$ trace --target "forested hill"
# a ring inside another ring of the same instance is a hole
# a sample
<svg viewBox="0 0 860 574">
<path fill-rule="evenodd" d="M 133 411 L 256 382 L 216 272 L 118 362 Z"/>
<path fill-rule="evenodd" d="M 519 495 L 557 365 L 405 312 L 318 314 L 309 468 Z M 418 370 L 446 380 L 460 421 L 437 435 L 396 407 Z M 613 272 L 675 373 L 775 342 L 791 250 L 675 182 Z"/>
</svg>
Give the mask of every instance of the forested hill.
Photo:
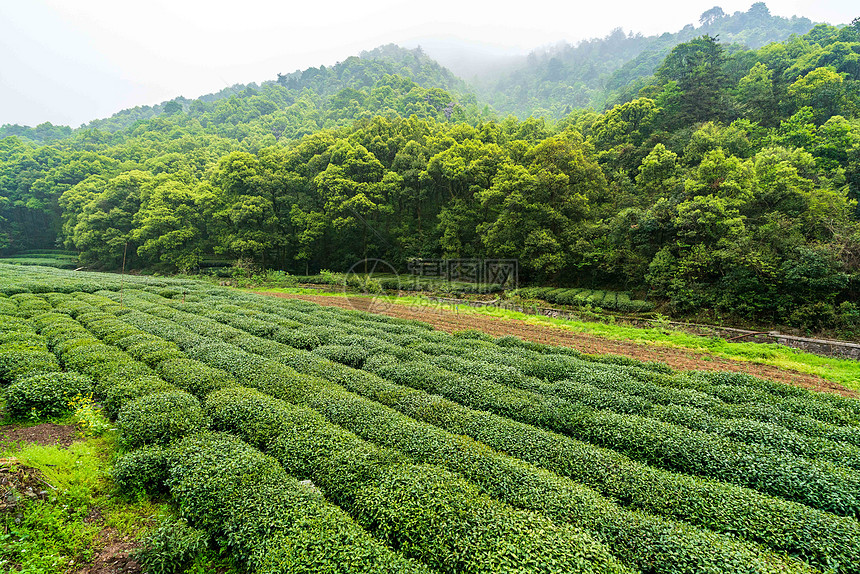
<svg viewBox="0 0 860 574">
<path fill-rule="evenodd" d="M 606 104 L 640 87 L 642 81 L 653 74 L 663 60 L 675 46 L 703 35 L 715 36 L 725 45 L 737 45 L 729 49 L 758 48 L 768 43 L 786 40 L 793 34 L 806 34 L 814 25 L 809 19 L 794 17 L 789 19 L 771 15 L 765 4 L 758 1 L 746 12 L 725 13 L 717 6 L 701 15 L 698 28 L 690 24 L 678 32 L 646 37 L 639 34 L 627 34 L 618 28 L 604 38 L 583 41 L 574 45 L 562 44 L 548 50 L 532 52 L 523 64 L 500 77 L 475 78 L 475 84 L 480 97 L 488 102 L 502 115 L 511 113 L 523 118 L 531 115 L 559 118 L 578 108 L 603 109 Z"/>
<path fill-rule="evenodd" d="M 237 139 L 269 131 L 277 139 L 290 139 L 347 122 L 362 116 L 388 113 L 449 116 L 463 118 L 467 108 L 474 114 L 477 102 L 465 83 L 418 49 L 409 50 L 393 45 L 386 45 L 350 58 L 329 67 L 322 66 L 286 74 L 260 84 L 236 85 L 192 100 L 181 97 L 152 106 L 141 106 L 121 111 L 108 118 L 91 121 L 77 130 L 45 123 L 34 128 L 12 125 L 0 126 L 0 137 L 15 136 L 35 144 L 49 143 L 79 134 L 91 134 L 93 130 L 112 134 L 137 128 L 140 123 L 156 118 L 165 118 L 181 112 L 188 118 L 197 121 L 205 131 Z M 232 129 L 241 124 L 243 129 Z"/>
<path fill-rule="evenodd" d="M 860 19 L 848 27 L 817 26 L 807 34 L 751 50 L 730 50 L 707 34 L 675 46 L 634 96 L 604 112 L 577 109 L 556 124 L 537 118 L 494 120 L 468 96 L 420 85 L 373 60 L 356 58 L 313 74 L 291 77 L 307 86 L 289 87 L 290 76 L 220 98 L 167 104 L 159 115 L 116 130 L 82 128 L 42 146 L 15 136 L 0 139 L 0 239 L 5 252 L 62 246 L 79 252 L 82 263 L 98 268 L 118 268 L 127 243 L 130 268 L 193 272 L 204 258 L 213 256 L 292 271 L 343 270 L 365 256 L 380 257 L 402 267 L 409 257 L 518 257 L 524 280 L 560 285 L 631 289 L 665 304 L 664 311 L 716 320 L 729 316 L 860 334 L 860 227 L 856 201 L 860 191 Z M 353 82 L 314 90 L 320 72 Z M 452 79 L 440 68 L 426 68 L 442 84 Z M 385 48 L 419 61 L 424 55 Z"/>
</svg>

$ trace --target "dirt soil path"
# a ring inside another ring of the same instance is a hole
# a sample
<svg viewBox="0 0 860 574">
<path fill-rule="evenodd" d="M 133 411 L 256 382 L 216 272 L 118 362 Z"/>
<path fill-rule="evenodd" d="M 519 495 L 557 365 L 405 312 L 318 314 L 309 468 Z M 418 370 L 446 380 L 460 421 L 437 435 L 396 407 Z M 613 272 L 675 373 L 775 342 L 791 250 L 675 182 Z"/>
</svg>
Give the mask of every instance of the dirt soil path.
<svg viewBox="0 0 860 574">
<path fill-rule="evenodd" d="M 431 324 L 437 329 L 448 332 L 476 329 L 494 336 L 512 335 L 526 340 L 553 345 L 571 347 L 586 353 L 620 355 L 644 361 L 660 361 L 677 370 L 715 370 L 747 373 L 761 377 L 818 391 L 830 392 L 851 397 L 860 396 L 857 392 L 817 376 L 779 368 L 774 366 L 734 360 L 686 349 L 643 344 L 630 341 L 610 339 L 588 334 L 574 332 L 552 326 L 532 325 L 518 319 L 502 319 L 473 313 L 461 315 L 449 310 L 437 308 L 420 310 L 401 305 L 374 307 L 371 298 L 351 298 L 297 294 L 267 293 L 261 291 L 260 295 L 299 299 L 327 306 L 350 308 L 382 314 L 393 317 L 417 320 Z"/>
<path fill-rule="evenodd" d="M 17 425 L 12 425 L 0 427 L 0 444 L 19 443 L 35 443 L 40 445 L 68 447 L 78 439 L 78 432 L 76 427 L 72 425 L 60 425 L 52 423 L 43 423 L 38 425 L 21 427 Z"/>
</svg>

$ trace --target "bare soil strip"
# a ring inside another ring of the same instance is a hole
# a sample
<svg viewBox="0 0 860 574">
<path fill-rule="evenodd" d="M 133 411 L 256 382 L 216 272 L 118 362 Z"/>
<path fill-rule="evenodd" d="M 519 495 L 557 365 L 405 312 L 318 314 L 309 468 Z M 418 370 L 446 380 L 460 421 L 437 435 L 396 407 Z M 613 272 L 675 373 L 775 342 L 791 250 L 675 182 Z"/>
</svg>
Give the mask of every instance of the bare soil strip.
<svg viewBox="0 0 860 574">
<path fill-rule="evenodd" d="M 817 376 L 757 363 L 722 358 L 708 353 L 678 348 L 650 345 L 629 341 L 609 339 L 593 335 L 574 332 L 552 326 L 532 325 L 518 319 L 504 319 L 475 314 L 460 315 L 453 311 L 439 308 L 417 310 L 404 305 L 374 306 L 372 299 L 261 292 L 257 294 L 286 298 L 299 299 L 327 306 L 357 309 L 400 318 L 417 320 L 428 323 L 441 331 L 451 332 L 473 329 L 495 336 L 512 335 L 522 339 L 552 345 L 571 347 L 586 353 L 620 355 L 644 361 L 660 361 L 677 370 L 701 370 L 742 372 L 768 379 L 819 391 L 829 392 L 851 397 L 859 397 L 859 393 Z"/>
<path fill-rule="evenodd" d="M 29 444 L 34 443 L 46 446 L 55 446 L 68 447 L 78 439 L 78 432 L 76 427 L 72 425 L 60 425 L 52 423 L 43 423 L 33 426 L 21 427 L 14 425 L 0 427 L 0 445 L 20 442 Z"/>
</svg>

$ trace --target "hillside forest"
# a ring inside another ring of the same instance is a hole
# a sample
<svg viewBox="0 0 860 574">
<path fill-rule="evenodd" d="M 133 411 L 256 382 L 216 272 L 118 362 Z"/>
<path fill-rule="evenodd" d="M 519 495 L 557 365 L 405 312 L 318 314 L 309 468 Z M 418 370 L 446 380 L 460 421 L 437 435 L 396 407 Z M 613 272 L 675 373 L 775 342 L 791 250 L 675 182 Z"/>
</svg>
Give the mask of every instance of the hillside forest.
<svg viewBox="0 0 860 574">
<path fill-rule="evenodd" d="M 516 101 L 484 79 L 478 88 L 459 78 L 419 50 L 385 46 L 329 67 L 313 68 L 192 100 L 178 98 L 156 106 L 127 110 L 76 129 L 45 124 L 33 128 L 7 125 L 0 129 L 0 247 L 5 254 L 60 247 L 78 252 L 80 263 L 94 269 L 118 270 L 126 253 L 126 268 L 164 273 L 195 272 L 210 258 L 251 261 L 255 266 L 302 274 L 345 269 L 364 257 L 378 257 L 402 268 L 413 257 L 503 257 L 520 259 L 522 283 L 632 290 L 677 316 L 716 318 L 858 333 L 860 321 L 860 18 L 845 27 L 774 18 L 760 2 L 743 15 L 748 26 L 774 26 L 781 39 L 736 29 L 726 42 L 714 25 L 738 26 L 737 17 L 714 12 L 670 46 L 652 39 L 624 56 L 633 40 L 625 37 L 611 67 L 594 72 L 597 80 L 572 101 L 558 86 L 564 83 L 564 54 L 540 59 L 496 83 L 518 82 L 524 96 Z M 596 66 L 612 36 L 566 51 Z M 541 80 L 546 65 L 561 70 L 551 79 Z"/>
</svg>

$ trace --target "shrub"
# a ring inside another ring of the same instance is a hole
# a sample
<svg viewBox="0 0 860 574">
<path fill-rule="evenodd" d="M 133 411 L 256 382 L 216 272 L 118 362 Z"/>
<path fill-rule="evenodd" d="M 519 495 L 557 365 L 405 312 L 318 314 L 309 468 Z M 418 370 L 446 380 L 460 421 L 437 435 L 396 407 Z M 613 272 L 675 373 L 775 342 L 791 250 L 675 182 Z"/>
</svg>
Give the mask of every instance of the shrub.
<svg viewBox="0 0 860 574">
<path fill-rule="evenodd" d="M 303 485 L 287 474 L 277 462 L 233 436 L 217 433 L 205 433 L 186 437 L 170 451 L 167 485 L 174 498 L 182 501 L 179 513 L 194 527 L 204 529 L 237 560 L 247 562 L 249 571 L 282 574 L 290 572 L 346 572 L 383 574 L 389 572 L 405 574 L 426 573 L 427 569 L 396 554 L 374 539 L 356 524 L 339 508 L 327 502 L 320 493 Z"/>
<path fill-rule="evenodd" d="M 824 510 L 851 517 L 860 517 L 860 476 L 822 461 L 815 461 L 787 454 L 781 454 L 763 446 L 743 444 L 726 438 L 635 415 L 624 415 L 598 410 L 539 392 L 518 389 L 472 376 L 462 376 L 426 363 L 414 362 L 387 369 L 386 375 L 394 376 L 398 382 L 440 395 L 476 409 L 486 410 L 529 424 L 564 433 L 579 439 L 617 451 L 633 458 L 662 468 L 715 478 L 806 504 Z"/>
<path fill-rule="evenodd" d="M 130 378 L 112 375 L 104 378 L 96 385 L 95 390 L 96 395 L 101 398 L 105 412 L 109 418 L 115 419 L 123 406 L 127 403 L 140 397 L 147 395 L 176 389 L 174 386 L 156 377 L 145 375 Z"/>
<path fill-rule="evenodd" d="M 191 565 L 196 556 L 204 552 L 207 548 L 208 536 L 204 531 L 190 527 L 183 519 L 172 517 L 167 517 L 152 531 L 145 535 L 142 540 L 142 547 L 134 554 L 144 571 L 150 574 L 173 574 L 185 571 L 187 567 Z"/>
<path fill-rule="evenodd" d="M 181 358 L 164 362 L 158 365 L 158 371 L 165 379 L 177 387 L 198 397 L 202 398 L 214 391 L 237 384 L 234 378 L 223 370 L 212 368 L 187 358 Z"/>
<path fill-rule="evenodd" d="M 241 337 L 234 342 L 265 353 L 298 369 L 302 375 L 286 369 L 260 368 L 260 362 L 224 345 L 209 345 L 196 357 L 228 370 L 244 381 L 253 381 L 268 392 L 281 393 L 300 401 L 312 400 L 320 409 L 325 384 L 307 375 L 321 376 L 334 380 L 367 397 L 388 404 L 410 416 L 444 428 L 454 434 L 469 435 L 497 449 L 545 467 L 598 490 L 602 494 L 637 509 L 676 518 L 760 542 L 804 558 L 824 568 L 841 563 L 843 572 L 857 572 L 851 565 L 860 563 L 857 522 L 731 485 L 651 468 L 614 453 L 556 434 L 398 386 L 370 374 L 335 365 L 311 353 L 261 343 L 252 337 Z M 498 346 L 480 341 L 460 340 L 457 347 L 449 335 L 430 332 L 421 340 L 429 353 L 463 353 L 469 350 L 488 352 L 488 360 L 515 366 L 542 354 L 522 348 Z M 370 322 L 354 323 L 359 314 L 319 313 L 308 315 L 308 323 L 321 317 L 338 319 L 335 329 L 344 330 L 344 326 L 368 329 Z M 171 334 L 176 340 L 193 338 L 192 333 L 152 320 L 147 328 Z M 205 335 L 209 325 L 173 313 L 172 316 Z M 326 415 L 338 413 L 359 425 L 363 422 L 337 402 Z M 664 548 L 661 534 L 629 537 L 630 547 L 641 545 L 643 540 L 659 540 L 659 547 Z M 388 369 L 399 365 L 395 358 L 377 355 L 369 360 Z M 420 381 L 426 369 L 418 365 L 408 376 Z M 304 448 L 303 452 L 325 456 L 325 449 Z M 377 418 L 380 434 L 390 429 Z M 415 445 L 429 438 L 415 433 Z M 737 571 L 749 564 L 732 562 Z M 285 442 L 294 451 L 301 445 Z M 291 319 L 303 319 L 292 310 Z M 305 308 L 305 304 L 288 307 L 292 309 Z M 280 309 L 280 305 L 270 304 L 269 309 Z M 295 437 L 305 441 L 304 432 Z"/>
<path fill-rule="evenodd" d="M 191 394 L 181 391 L 168 391 L 142 396 L 124 405 L 118 412 L 117 423 L 120 430 L 122 443 L 130 448 L 150 443 L 165 445 L 175 439 L 203 429 L 205 424 L 199 401 Z"/>
<path fill-rule="evenodd" d="M 443 572 L 477 572 L 504 559 L 519 564 L 542 564 L 541 571 L 562 573 L 580 569 L 596 572 L 624 571 L 605 547 L 586 533 L 567 526 L 557 526 L 539 514 L 515 509 L 491 498 L 455 474 L 436 466 L 411 463 L 397 452 L 368 443 L 310 411 L 249 389 L 235 388 L 216 393 L 206 402 L 216 426 L 267 445 L 287 469 L 304 476 L 309 476 L 326 491 L 327 497 L 349 511 L 359 523 L 391 546 Z"/>
<path fill-rule="evenodd" d="M 164 447 L 157 445 L 147 445 L 127 453 L 119 457 L 111 470 L 111 475 L 116 486 L 123 493 L 134 495 L 141 493 L 153 494 L 161 492 L 165 489 L 164 481 L 167 476 L 167 452 Z"/>
<path fill-rule="evenodd" d="M 0 346 L 0 384 L 8 384 L 27 377 L 32 376 L 38 373 L 59 371 L 60 367 L 54 355 L 44 349 L 24 343 L 8 343 Z"/>
<path fill-rule="evenodd" d="M 21 380 L 9 386 L 6 390 L 6 410 L 12 417 L 22 417 L 35 412 L 40 417 L 58 416 L 71 412 L 70 402 L 78 395 L 85 395 L 92 392 L 93 382 L 90 378 L 76 373 L 64 372 L 46 373 Z"/>
</svg>

